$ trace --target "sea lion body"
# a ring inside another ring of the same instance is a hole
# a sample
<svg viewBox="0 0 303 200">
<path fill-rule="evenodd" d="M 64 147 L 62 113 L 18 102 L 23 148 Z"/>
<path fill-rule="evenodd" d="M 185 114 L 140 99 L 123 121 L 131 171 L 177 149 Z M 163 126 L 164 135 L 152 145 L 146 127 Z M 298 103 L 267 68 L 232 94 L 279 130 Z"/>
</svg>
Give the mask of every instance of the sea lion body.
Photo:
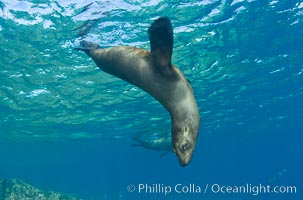
<svg viewBox="0 0 303 200">
<path fill-rule="evenodd" d="M 170 49 L 166 46 L 163 48 L 156 45 L 150 52 L 138 48 L 125 46 L 108 48 L 104 49 L 93 43 L 83 41 L 81 50 L 85 51 L 94 61 L 99 68 L 105 72 L 124 80 L 140 88 L 148 93 L 161 103 L 169 111 L 172 121 L 172 138 L 173 150 L 177 155 L 182 166 L 187 165 L 191 160 L 197 137 L 200 123 L 200 117 L 197 104 L 191 86 L 180 70 L 176 67 L 170 64 L 171 53 L 165 53 Z M 152 28 L 156 20 L 149 30 Z M 166 18 L 159 18 L 164 19 L 169 20 Z M 153 43 L 151 38 L 151 45 Z"/>
</svg>

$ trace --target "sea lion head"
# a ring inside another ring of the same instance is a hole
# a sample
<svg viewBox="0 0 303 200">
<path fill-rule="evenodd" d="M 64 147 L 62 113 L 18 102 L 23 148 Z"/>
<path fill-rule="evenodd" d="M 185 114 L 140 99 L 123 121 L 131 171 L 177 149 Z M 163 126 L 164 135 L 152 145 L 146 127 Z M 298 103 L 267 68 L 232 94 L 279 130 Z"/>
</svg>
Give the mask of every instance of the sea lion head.
<svg viewBox="0 0 303 200">
<path fill-rule="evenodd" d="M 177 156 L 179 160 L 179 162 L 181 166 L 185 166 L 189 164 L 192 158 L 193 153 L 195 146 L 198 133 L 198 129 L 193 126 L 183 125 L 174 124 L 172 130 L 172 138 L 173 150 Z"/>
</svg>

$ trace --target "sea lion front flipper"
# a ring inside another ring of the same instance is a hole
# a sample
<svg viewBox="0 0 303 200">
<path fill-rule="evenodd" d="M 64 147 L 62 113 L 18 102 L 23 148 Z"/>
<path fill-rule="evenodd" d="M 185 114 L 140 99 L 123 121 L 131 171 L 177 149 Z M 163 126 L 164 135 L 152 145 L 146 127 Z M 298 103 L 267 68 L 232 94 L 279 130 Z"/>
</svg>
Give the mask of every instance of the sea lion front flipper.
<svg viewBox="0 0 303 200">
<path fill-rule="evenodd" d="M 173 31 L 172 26 L 170 20 L 166 17 L 161 17 L 153 22 L 151 26 L 149 27 L 148 32 L 150 42 L 151 52 L 152 57 L 154 64 L 158 67 L 171 67 L 171 60 L 173 45 Z"/>
</svg>

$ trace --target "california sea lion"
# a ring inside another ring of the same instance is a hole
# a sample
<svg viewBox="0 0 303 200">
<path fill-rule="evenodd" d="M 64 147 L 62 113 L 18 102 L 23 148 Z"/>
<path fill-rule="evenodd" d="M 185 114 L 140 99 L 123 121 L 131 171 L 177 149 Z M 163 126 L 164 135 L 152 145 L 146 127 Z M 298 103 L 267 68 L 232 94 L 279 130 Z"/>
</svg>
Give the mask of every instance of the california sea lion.
<svg viewBox="0 0 303 200">
<path fill-rule="evenodd" d="M 172 138 L 173 150 L 179 159 L 180 165 L 185 166 L 191 161 L 196 142 L 200 124 L 200 117 L 197 105 L 191 85 L 178 68 L 172 65 L 171 61 L 173 45 L 173 31 L 170 20 L 166 17 L 161 17 L 153 22 L 148 31 L 151 51 L 133 47 L 122 46 L 109 48 L 102 48 L 95 44 L 90 42 L 82 41 L 81 48 L 75 48 L 83 51 L 94 60 L 96 64 L 101 70 L 126 81 L 140 88 L 148 93 L 161 103 L 167 109 L 170 114 L 172 123 Z"/>
</svg>

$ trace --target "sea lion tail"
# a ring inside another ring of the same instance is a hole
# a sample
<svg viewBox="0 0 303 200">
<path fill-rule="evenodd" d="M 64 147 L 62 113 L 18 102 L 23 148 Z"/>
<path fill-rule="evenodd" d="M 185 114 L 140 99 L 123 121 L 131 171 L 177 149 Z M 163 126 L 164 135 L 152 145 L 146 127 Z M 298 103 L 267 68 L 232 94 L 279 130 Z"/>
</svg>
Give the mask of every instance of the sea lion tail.
<svg viewBox="0 0 303 200">
<path fill-rule="evenodd" d="M 100 46 L 94 43 L 87 41 L 84 40 L 80 42 L 80 47 L 73 48 L 76 50 L 84 51 L 86 54 L 90 55 L 90 53 L 91 51 L 96 49 L 101 48 Z"/>
</svg>

